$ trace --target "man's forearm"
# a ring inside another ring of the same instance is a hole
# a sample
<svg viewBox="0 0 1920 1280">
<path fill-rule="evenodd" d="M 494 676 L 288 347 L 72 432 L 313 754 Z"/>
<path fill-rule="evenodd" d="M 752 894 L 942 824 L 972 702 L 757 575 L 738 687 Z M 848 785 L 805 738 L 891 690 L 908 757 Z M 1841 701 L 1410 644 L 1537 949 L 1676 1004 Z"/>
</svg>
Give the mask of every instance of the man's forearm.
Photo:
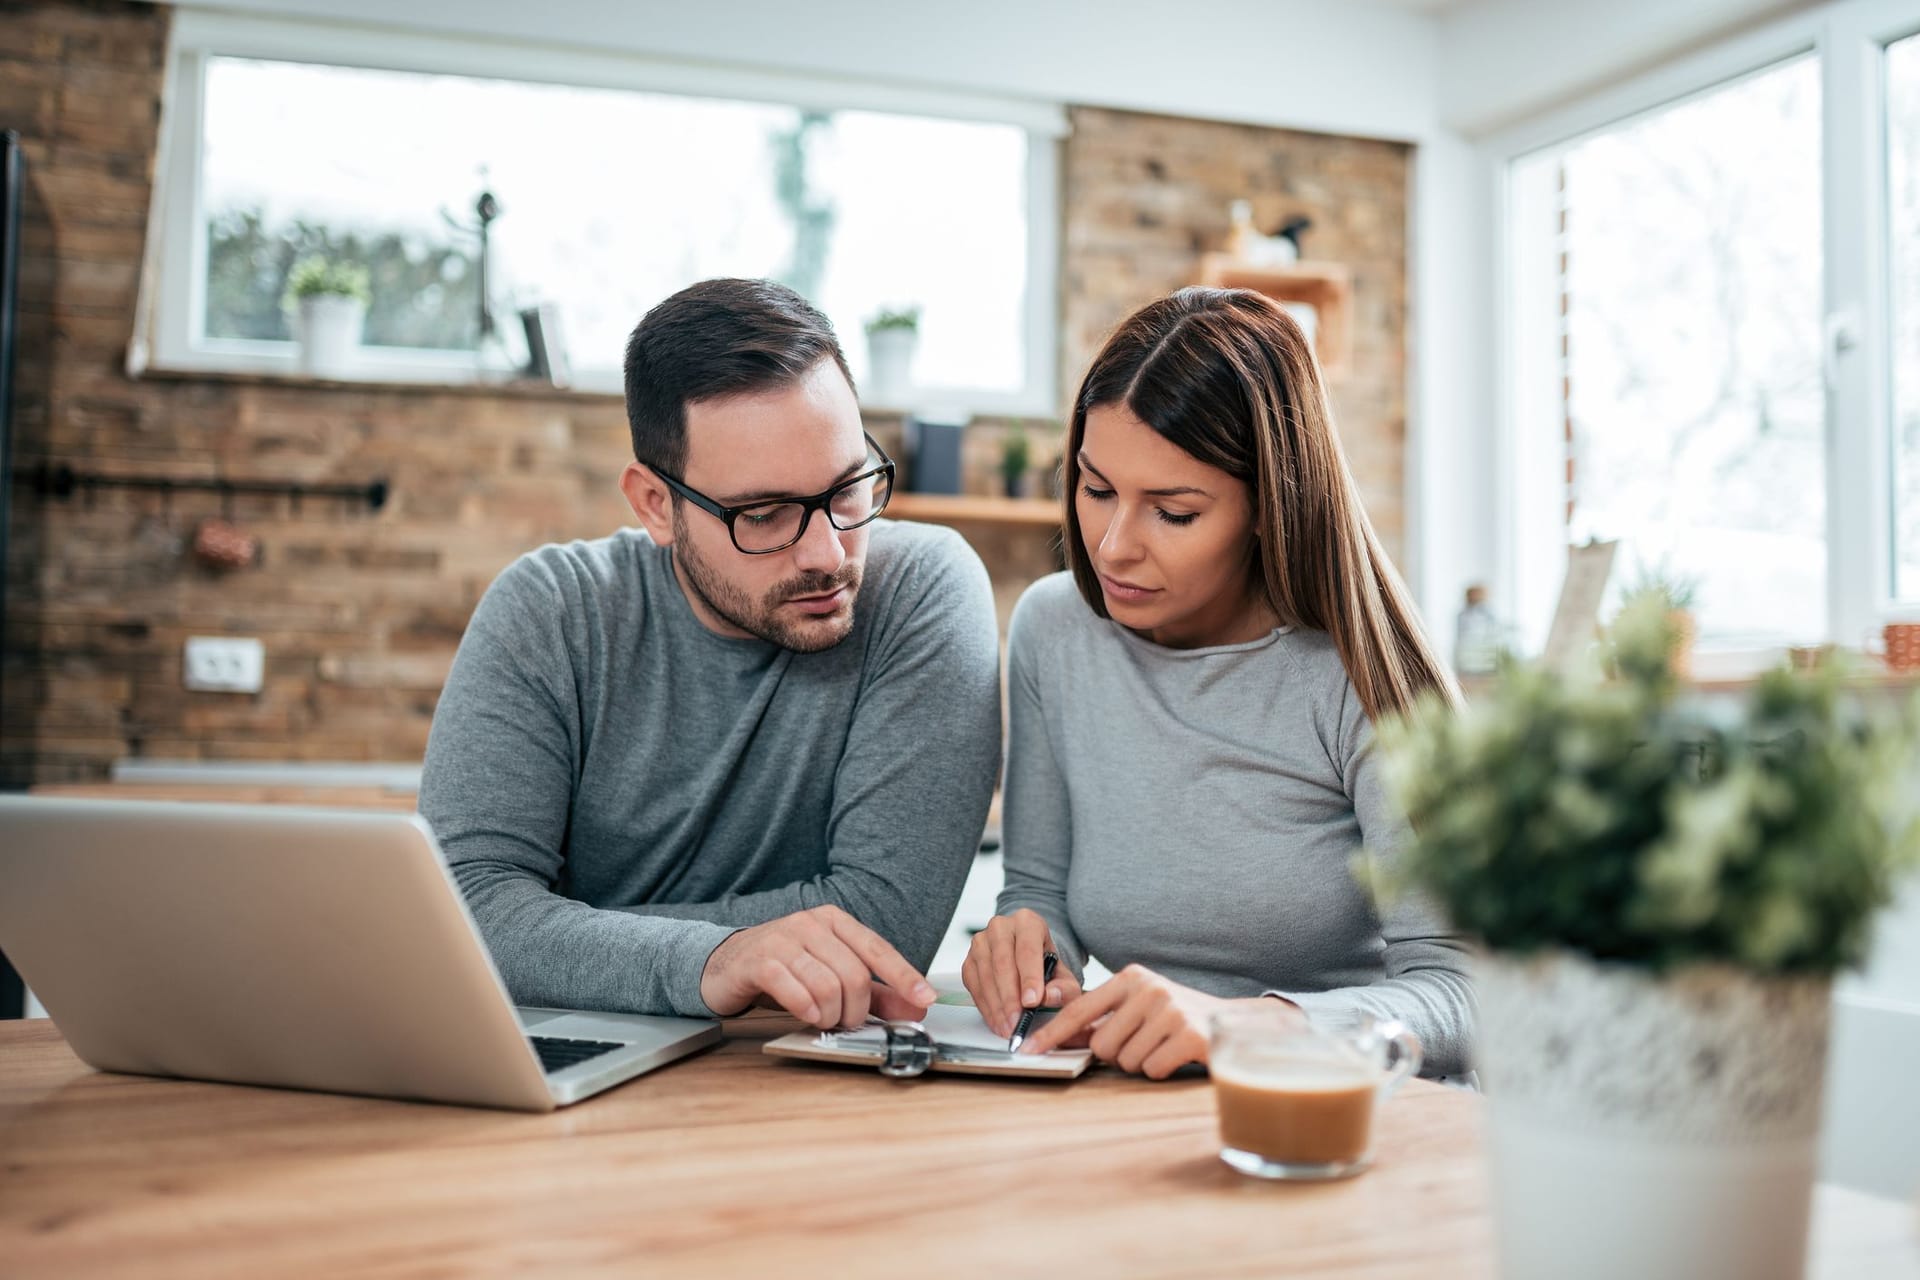
<svg viewBox="0 0 1920 1280">
<path fill-rule="evenodd" d="M 468 862 L 455 868 L 456 878 L 514 1002 L 523 1005 L 704 1017 L 713 1016 L 700 996 L 700 978 L 708 957 L 735 927 L 694 919 L 649 919 L 625 912 L 599 909 L 560 896 L 515 871 Z"/>
<path fill-rule="evenodd" d="M 965 867 L 936 884 L 922 884 L 912 895 L 868 873 L 845 870 L 768 890 L 726 896 L 715 901 L 684 903 L 648 903 L 618 909 L 624 914 L 674 922 L 697 922 L 743 928 L 823 905 L 836 905 L 883 937 L 922 973 L 932 960 L 954 911 L 965 876 Z"/>
</svg>

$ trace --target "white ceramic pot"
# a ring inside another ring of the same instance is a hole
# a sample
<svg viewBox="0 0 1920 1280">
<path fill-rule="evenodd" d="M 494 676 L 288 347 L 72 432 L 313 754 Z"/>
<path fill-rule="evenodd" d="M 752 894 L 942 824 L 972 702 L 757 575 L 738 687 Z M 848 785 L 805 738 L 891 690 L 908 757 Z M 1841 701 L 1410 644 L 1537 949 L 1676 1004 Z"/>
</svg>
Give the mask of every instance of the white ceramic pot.
<svg viewBox="0 0 1920 1280">
<path fill-rule="evenodd" d="M 1501 1274 L 1509 1280 L 1797 1280 L 1803 1272 L 1828 1036 L 1831 984 L 1825 979 L 1763 979 L 1721 966 L 1692 967 L 1659 977 L 1637 967 L 1601 964 L 1565 952 L 1531 958 L 1487 957 L 1479 965 L 1479 1070 L 1489 1103 L 1489 1147 Z"/>
<path fill-rule="evenodd" d="M 912 391 L 912 366 L 918 340 L 917 331 L 897 328 L 870 331 L 867 335 L 869 362 L 867 398 L 873 404 L 885 407 L 901 407 Z"/>
<path fill-rule="evenodd" d="M 337 378 L 351 376 L 356 360 L 366 308 L 359 299 L 337 294 L 314 294 L 300 299 L 295 319 L 295 335 L 299 348 L 300 369 L 306 374 L 317 377 Z"/>
</svg>

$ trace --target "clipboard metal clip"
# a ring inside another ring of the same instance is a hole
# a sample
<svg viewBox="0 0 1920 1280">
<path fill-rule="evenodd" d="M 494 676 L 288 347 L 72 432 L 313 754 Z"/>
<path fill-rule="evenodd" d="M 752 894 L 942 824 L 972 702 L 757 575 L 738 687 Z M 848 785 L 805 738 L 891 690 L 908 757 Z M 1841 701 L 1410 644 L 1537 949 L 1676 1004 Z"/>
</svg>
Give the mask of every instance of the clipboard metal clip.
<svg viewBox="0 0 1920 1280">
<path fill-rule="evenodd" d="M 884 1049 L 877 1069 L 884 1075 L 893 1078 L 913 1078 L 925 1074 L 940 1055 L 940 1050 L 931 1032 L 921 1022 L 878 1020 L 885 1035 Z"/>
<path fill-rule="evenodd" d="M 918 1077 L 928 1072 L 936 1062 L 980 1062 L 1002 1064 L 1008 1061 L 1011 1055 L 998 1051 L 979 1050 L 940 1042 L 924 1024 L 918 1021 L 887 1020 L 869 1016 L 866 1026 L 880 1028 L 885 1037 L 877 1067 L 880 1073 L 891 1078 L 906 1079 Z M 831 1032 L 820 1037 L 823 1042 L 831 1043 L 838 1039 Z"/>
</svg>

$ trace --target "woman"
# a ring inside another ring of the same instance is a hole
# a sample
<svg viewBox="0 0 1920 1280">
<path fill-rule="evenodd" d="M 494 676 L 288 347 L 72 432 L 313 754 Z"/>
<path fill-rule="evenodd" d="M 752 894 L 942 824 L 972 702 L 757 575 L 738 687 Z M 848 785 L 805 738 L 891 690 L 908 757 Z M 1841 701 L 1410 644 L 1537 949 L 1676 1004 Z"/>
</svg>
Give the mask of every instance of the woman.
<svg viewBox="0 0 1920 1280">
<path fill-rule="evenodd" d="M 1464 1073 L 1473 1011 L 1463 946 L 1422 902 L 1403 898 L 1380 913 L 1354 863 L 1390 864 L 1408 829 L 1389 803 L 1371 744 L 1373 720 L 1401 712 L 1426 692 L 1458 699 L 1356 497 L 1306 336 L 1278 304 L 1250 291 L 1190 288 L 1145 307 L 1122 325 L 1091 365 L 1075 403 L 1065 455 L 1067 573 L 1036 582 L 1014 610 L 1009 649 L 1010 740 L 1004 795 L 1005 885 L 994 920 L 974 938 L 962 975 L 988 1025 L 1007 1035 L 1025 1007 L 1066 1006 L 1026 1042 L 1035 1053 L 1084 1039 L 1101 1058 L 1157 1079 L 1206 1056 L 1208 1015 L 1232 1002 L 1279 998 L 1306 1010 L 1359 1009 L 1407 1023 L 1423 1041 L 1428 1074 Z M 1091 954 L 1117 974 L 1084 995 L 1078 977 Z M 1041 979 L 1046 952 L 1063 961 L 1050 983 Z"/>
</svg>

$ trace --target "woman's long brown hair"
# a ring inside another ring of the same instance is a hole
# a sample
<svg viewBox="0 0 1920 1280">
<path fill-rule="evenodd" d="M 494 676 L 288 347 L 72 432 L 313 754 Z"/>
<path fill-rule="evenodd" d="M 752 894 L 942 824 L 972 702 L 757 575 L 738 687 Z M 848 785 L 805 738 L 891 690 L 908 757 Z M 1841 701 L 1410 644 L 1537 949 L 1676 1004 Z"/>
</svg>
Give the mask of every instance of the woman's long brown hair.
<svg viewBox="0 0 1920 1280">
<path fill-rule="evenodd" d="M 1324 631 L 1332 640 L 1369 719 L 1404 713 L 1429 691 L 1457 704 L 1458 686 L 1435 655 L 1404 584 L 1382 549 L 1360 502 L 1333 424 L 1318 365 L 1302 328 L 1279 304 L 1253 291 L 1194 287 L 1149 304 L 1127 319 L 1109 339 L 1089 369 L 1075 400 L 1065 454 L 1065 539 L 1067 559 L 1082 595 L 1097 615 L 1109 616 L 1079 527 L 1074 500 L 1082 481 L 1078 458 L 1090 409 L 1118 404 L 1188 454 L 1250 485 L 1257 538 L 1251 554 L 1268 602 L 1283 623 Z"/>
</svg>

